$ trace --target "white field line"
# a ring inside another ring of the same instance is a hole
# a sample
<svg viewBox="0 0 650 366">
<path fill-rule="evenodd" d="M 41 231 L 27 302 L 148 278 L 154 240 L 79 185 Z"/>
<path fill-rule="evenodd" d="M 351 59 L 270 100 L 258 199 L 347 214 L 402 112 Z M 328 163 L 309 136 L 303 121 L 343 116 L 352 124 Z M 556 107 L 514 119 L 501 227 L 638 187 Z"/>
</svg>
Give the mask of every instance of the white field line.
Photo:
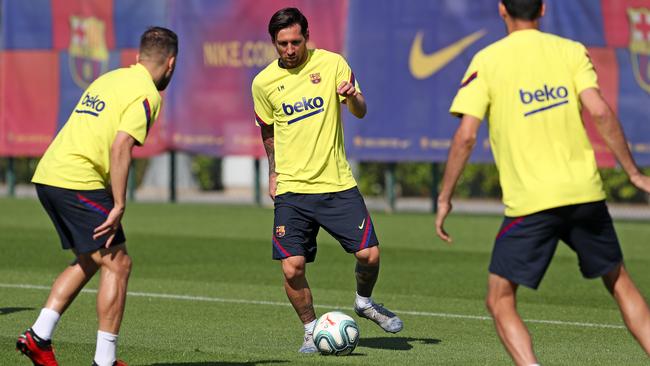
<svg viewBox="0 0 650 366">
<path fill-rule="evenodd" d="M 177 300 L 225 303 L 247 304 L 254 305 L 285 306 L 291 306 L 288 302 L 263 301 L 257 300 L 233 299 L 198 296 L 137 292 L 128 292 L 128 296 L 135 297 L 153 298 Z M 623 325 L 577 322 L 572 322 L 553 320 L 547 320 L 525 319 L 525 323 L 535 323 L 566 326 L 615 329 L 626 329 Z M 471 315 L 442 313 L 414 311 L 397 310 L 393 310 L 400 315 L 407 315 L 427 317 L 452 318 L 491 321 L 491 317 Z M 51 287 L 45 286 L 22 284 L 6 284 L 0 283 L 0 288 L 11 288 L 49 291 Z M 314 305 L 314 307 L 332 309 L 337 308 L 337 306 L 329 305 Z M 81 293 L 97 293 L 97 289 L 84 289 Z M 351 308 L 346 310 L 353 310 Z"/>
</svg>

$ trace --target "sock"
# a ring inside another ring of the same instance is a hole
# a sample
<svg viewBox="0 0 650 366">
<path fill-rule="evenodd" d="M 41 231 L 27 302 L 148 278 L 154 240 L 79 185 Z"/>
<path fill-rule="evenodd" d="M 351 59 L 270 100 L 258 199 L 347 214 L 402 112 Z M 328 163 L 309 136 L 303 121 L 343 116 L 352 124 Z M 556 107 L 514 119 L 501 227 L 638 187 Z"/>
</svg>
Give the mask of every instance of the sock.
<svg viewBox="0 0 650 366">
<path fill-rule="evenodd" d="M 360 296 L 357 292 L 355 303 L 357 308 L 364 309 L 368 307 L 372 304 L 372 300 L 371 297 L 366 297 Z"/>
<path fill-rule="evenodd" d="M 118 335 L 112 334 L 107 332 L 99 331 L 97 333 L 97 341 L 96 352 L 94 358 L 95 363 L 100 366 L 112 366 L 116 359 L 116 351 L 117 341 Z"/>
<path fill-rule="evenodd" d="M 307 324 L 304 324 L 305 333 L 312 333 L 317 321 L 318 320 L 313 320 L 313 321 Z"/>
<path fill-rule="evenodd" d="M 60 314 L 53 310 L 44 307 L 41 311 L 39 316 L 36 321 L 32 327 L 33 332 L 40 338 L 46 341 L 51 340 L 52 334 L 60 318 Z"/>
</svg>

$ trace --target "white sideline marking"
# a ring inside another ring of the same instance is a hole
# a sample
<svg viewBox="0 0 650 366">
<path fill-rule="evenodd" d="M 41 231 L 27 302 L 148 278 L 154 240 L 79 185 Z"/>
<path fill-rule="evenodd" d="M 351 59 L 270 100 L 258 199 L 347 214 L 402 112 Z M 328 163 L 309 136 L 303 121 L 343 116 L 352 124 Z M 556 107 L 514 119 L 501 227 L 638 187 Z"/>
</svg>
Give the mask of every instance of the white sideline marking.
<svg viewBox="0 0 650 366">
<path fill-rule="evenodd" d="M 137 297 L 154 298 L 195 301 L 226 303 L 233 303 L 257 305 L 286 306 L 290 306 L 289 302 L 282 302 L 221 298 L 198 296 L 166 294 L 139 292 L 128 292 L 128 296 Z M 598 328 L 617 329 L 625 329 L 625 326 L 620 325 L 563 321 L 551 320 L 524 319 L 528 323 L 535 323 L 555 325 Z M 393 310 L 397 313 L 407 315 L 429 317 L 452 318 L 492 321 L 491 317 L 470 315 L 441 313 L 412 311 Z M 45 286 L 22 284 L 6 284 L 0 283 L 0 288 L 11 288 L 41 290 L 45 290 L 49 291 L 51 287 Z M 326 308 L 330 309 L 338 307 L 330 305 L 313 305 L 317 308 Z M 97 293 L 97 289 L 83 289 L 81 293 Z M 346 310 L 352 310 L 351 307 Z"/>
</svg>

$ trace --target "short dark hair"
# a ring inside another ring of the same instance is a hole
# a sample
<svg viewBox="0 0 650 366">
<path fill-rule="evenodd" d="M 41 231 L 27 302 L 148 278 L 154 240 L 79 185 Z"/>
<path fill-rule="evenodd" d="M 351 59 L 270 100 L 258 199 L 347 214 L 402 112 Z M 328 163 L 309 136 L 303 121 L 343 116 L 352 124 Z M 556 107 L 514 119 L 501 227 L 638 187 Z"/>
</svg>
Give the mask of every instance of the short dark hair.
<svg viewBox="0 0 650 366">
<path fill-rule="evenodd" d="M 306 39 L 308 32 L 308 22 L 306 17 L 301 13 L 299 9 L 291 7 L 287 7 L 276 12 L 269 21 L 268 30 L 273 42 L 275 42 L 277 34 L 280 30 L 287 28 L 295 24 L 299 24 L 301 27 L 301 33 Z"/>
<path fill-rule="evenodd" d="M 508 13 L 512 18 L 531 21 L 536 19 L 541 16 L 541 12 L 543 1 L 541 0 L 501 0 L 506 9 Z"/>
<path fill-rule="evenodd" d="M 164 60 L 171 56 L 176 56 L 178 53 L 178 37 L 174 32 L 166 28 L 154 26 L 147 29 L 141 36 L 139 50 L 140 56 L 160 63 L 166 61 Z"/>
</svg>

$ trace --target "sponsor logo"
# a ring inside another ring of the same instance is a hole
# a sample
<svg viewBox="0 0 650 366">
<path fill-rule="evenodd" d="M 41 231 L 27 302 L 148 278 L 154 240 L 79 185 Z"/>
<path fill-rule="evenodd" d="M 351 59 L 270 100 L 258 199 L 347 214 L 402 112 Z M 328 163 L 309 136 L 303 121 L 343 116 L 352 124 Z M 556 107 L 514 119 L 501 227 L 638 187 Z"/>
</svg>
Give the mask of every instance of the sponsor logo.
<svg viewBox="0 0 650 366">
<path fill-rule="evenodd" d="M 304 97 L 299 101 L 290 104 L 282 103 L 282 110 L 286 116 L 290 116 L 296 113 L 308 112 L 288 121 L 287 123 L 290 124 L 297 122 L 303 119 L 307 118 L 324 111 L 324 101 L 322 97 L 318 96 L 319 97 L 310 98 Z"/>
<path fill-rule="evenodd" d="M 358 226 L 358 229 L 362 230 L 365 224 L 365 220 L 367 219 L 364 218 L 361 224 L 361 225 Z"/>
<path fill-rule="evenodd" d="M 281 226 L 277 226 L 275 232 L 276 237 L 280 238 L 284 237 L 286 233 L 285 230 L 285 226 L 283 225 Z"/>
<path fill-rule="evenodd" d="M 321 80 L 320 73 L 314 73 L 309 75 L 310 79 L 313 84 L 317 84 L 320 83 Z"/>
<path fill-rule="evenodd" d="M 630 42 L 629 47 L 634 74 L 637 81 L 641 88 L 650 94 L 650 9 L 646 8 L 627 8 L 630 27 Z"/>
<path fill-rule="evenodd" d="M 463 38 L 452 44 L 444 48 L 430 54 L 425 54 L 422 48 L 423 38 L 423 31 L 417 32 L 411 47 L 409 59 L 409 66 L 411 74 L 417 79 L 426 79 L 440 70 L 456 58 L 465 50 L 488 33 L 484 30 L 480 30 Z"/>
<path fill-rule="evenodd" d="M 552 101 L 559 99 L 564 99 L 568 97 L 568 92 L 567 88 L 563 86 L 557 87 L 550 87 L 544 84 L 544 88 L 529 92 L 522 89 L 519 90 L 521 102 L 525 104 L 529 104 L 535 101 L 539 102 Z"/>
<path fill-rule="evenodd" d="M 569 93 L 567 88 L 563 86 L 555 87 L 550 87 L 545 84 L 544 87 L 533 91 L 528 91 L 521 89 L 519 91 L 519 95 L 521 102 L 525 105 L 529 105 L 535 103 L 541 103 L 548 102 L 552 103 L 530 111 L 524 114 L 525 117 L 540 112 L 563 105 L 568 103 L 568 97 Z"/>
<path fill-rule="evenodd" d="M 106 29 L 105 23 L 101 20 L 94 17 L 88 17 L 70 16 L 70 29 L 71 39 L 69 49 L 69 65 L 74 82 L 82 89 L 86 89 L 90 83 L 102 74 L 106 72 L 108 68 L 109 54 L 105 37 Z"/>
<path fill-rule="evenodd" d="M 75 110 L 76 113 L 89 114 L 94 116 L 98 116 L 100 112 L 104 110 L 106 105 L 105 102 L 100 99 L 98 95 L 92 96 L 87 92 L 80 103 L 80 108 Z"/>
</svg>

